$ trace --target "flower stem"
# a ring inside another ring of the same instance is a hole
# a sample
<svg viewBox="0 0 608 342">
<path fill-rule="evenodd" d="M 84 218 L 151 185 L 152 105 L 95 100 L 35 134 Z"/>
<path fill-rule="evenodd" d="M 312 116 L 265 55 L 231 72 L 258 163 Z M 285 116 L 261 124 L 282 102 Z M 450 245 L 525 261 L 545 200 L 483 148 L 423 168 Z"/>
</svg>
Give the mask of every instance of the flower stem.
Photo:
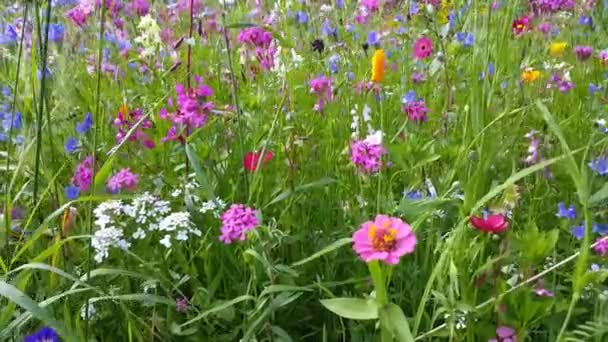
<svg viewBox="0 0 608 342">
<path fill-rule="evenodd" d="M 388 304 L 388 298 L 386 286 L 386 278 L 384 277 L 383 270 L 381 266 L 378 261 L 373 261 L 368 264 L 369 271 L 372 277 L 374 285 L 376 297 L 376 301 L 380 309 Z M 393 341 L 392 334 L 383 324 L 380 324 L 381 334 L 381 342 L 389 342 Z"/>
</svg>

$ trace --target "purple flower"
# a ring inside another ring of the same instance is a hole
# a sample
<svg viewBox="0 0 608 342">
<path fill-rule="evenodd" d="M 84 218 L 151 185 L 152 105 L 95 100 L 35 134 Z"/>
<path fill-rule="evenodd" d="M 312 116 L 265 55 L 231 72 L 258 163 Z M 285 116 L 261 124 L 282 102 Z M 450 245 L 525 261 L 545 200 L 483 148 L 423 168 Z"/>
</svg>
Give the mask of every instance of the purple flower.
<svg viewBox="0 0 608 342">
<path fill-rule="evenodd" d="M 584 237 L 585 233 L 585 223 L 583 222 L 584 223 L 578 226 L 573 226 L 571 233 L 576 239 L 580 240 Z"/>
<path fill-rule="evenodd" d="M 380 44 L 380 38 L 377 32 L 375 31 L 370 31 L 368 34 L 367 39 L 367 43 L 371 46 L 375 46 Z"/>
<path fill-rule="evenodd" d="M 48 31 L 49 36 L 48 37 L 49 41 L 54 42 L 59 42 L 63 40 L 64 36 L 65 29 L 63 25 L 61 24 L 50 24 L 48 28 L 49 32 Z"/>
<path fill-rule="evenodd" d="M 456 40 L 462 44 L 466 47 L 469 47 L 473 45 L 475 41 L 475 37 L 473 33 L 467 32 L 459 32 L 457 33 L 456 34 Z"/>
<path fill-rule="evenodd" d="M 604 87 L 600 85 L 596 85 L 592 83 L 589 83 L 588 90 L 591 95 L 595 94 L 597 92 L 602 92 L 604 89 Z"/>
<path fill-rule="evenodd" d="M 308 14 L 305 12 L 301 11 L 297 11 L 294 16 L 296 20 L 299 24 L 306 24 L 308 21 Z"/>
<path fill-rule="evenodd" d="M 607 159 L 604 157 L 600 157 L 588 163 L 588 165 L 591 169 L 593 171 L 599 175 L 602 176 L 608 174 L 608 170 Z"/>
<path fill-rule="evenodd" d="M 360 171 L 370 174 L 378 172 L 382 165 L 382 156 L 387 153 L 381 142 L 381 131 L 379 134 L 370 135 L 366 139 L 353 141 L 350 146 L 351 150 L 351 160 Z"/>
<path fill-rule="evenodd" d="M 331 102 L 333 99 L 333 83 L 332 79 L 322 75 L 318 77 L 313 79 L 309 83 L 311 93 L 317 95 L 317 102 L 313 108 L 317 111 L 322 112 L 326 102 Z"/>
<path fill-rule="evenodd" d="M 59 341 L 59 337 L 56 332 L 52 328 L 48 327 L 43 327 L 38 331 L 25 337 L 24 342 L 57 342 Z"/>
<path fill-rule="evenodd" d="M 70 185 L 65 187 L 65 197 L 69 200 L 74 200 L 78 198 L 80 190 L 79 187 L 72 185 Z"/>
<path fill-rule="evenodd" d="M 259 225 L 258 211 L 240 204 L 233 204 L 230 208 L 223 213 L 221 217 L 222 225 L 220 229 L 221 233 L 219 240 L 229 245 L 235 241 L 244 241 L 246 238 L 246 232 L 253 229 Z"/>
<path fill-rule="evenodd" d="M 592 54 L 593 51 L 593 47 L 589 46 L 576 46 L 574 49 L 576 55 L 579 60 L 584 61 L 590 58 Z"/>
<path fill-rule="evenodd" d="M 76 125 L 76 129 L 77 133 L 82 134 L 84 134 L 88 132 L 92 127 L 93 123 L 92 115 L 89 111 L 85 116 L 83 122 L 79 123 Z"/>
<path fill-rule="evenodd" d="M 538 296 L 545 297 L 554 297 L 554 293 L 553 292 L 548 290 L 544 288 L 537 288 L 536 290 L 535 288 L 535 292 Z"/>
<path fill-rule="evenodd" d="M 608 238 L 606 237 L 602 238 L 598 238 L 595 243 L 593 247 L 597 254 L 601 255 L 601 256 L 605 255 L 608 251 Z"/>
<path fill-rule="evenodd" d="M 418 123 L 422 122 L 426 122 L 428 119 L 427 114 L 429 110 L 426 106 L 424 100 L 418 100 L 416 101 L 412 101 L 408 102 L 403 106 L 403 110 L 405 114 L 407 114 L 408 118 L 413 121 Z"/>
<path fill-rule="evenodd" d="M 592 227 L 592 231 L 602 236 L 604 236 L 608 234 L 608 224 L 605 224 L 593 223 Z"/>
<path fill-rule="evenodd" d="M 330 57 L 329 57 L 328 61 L 331 74 L 332 73 L 337 73 L 339 70 L 339 55 L 337 54 L 335 54 Z"/>
<path fill-rule="evenodd" d="M 76 168 L 74 172 L 73 176 L 71 180 L 72 184 L 78 187 L 82 191 L 87 191 L 92 184 L 93 174 L 93 156 L 89 156 L 83 160 Z"/>
<path fill-rule="evenodd" d="M 563 202 L 559 202 L 558 205 L 558 210 L 556 214 L 557 218 L 566 218 L 570 220 L 572 220 L 576 219 L 576 209 L 574 205 L 570 205 L 570 207 L 566 208 L 565 204 Z"/>
<path fill-rule="evenodd" d="M 125 190 L 134 191 L 138 183 L 138 176 L 132 173 L 129 168 L 124 168 L 111 177 L 107 184 L 107 188 L 113 193 L 117 193 L 118 191 Z"/>
<path fill-rule="evenodd" d="M 73 137 L 69 137 L 66 142 L 64 146 L 64 150 L 69 154 L 74 153 L 78 150 L 78 141 Z"/>
<path fill-rule="evenodd" d="M 189 308 L 189 304 L 187 299 L 185 297 L 181 297 L 176 300 L 176 310 L 179 312 L 184 313 L 182 312 L 187 312 Z"/>
</svg>

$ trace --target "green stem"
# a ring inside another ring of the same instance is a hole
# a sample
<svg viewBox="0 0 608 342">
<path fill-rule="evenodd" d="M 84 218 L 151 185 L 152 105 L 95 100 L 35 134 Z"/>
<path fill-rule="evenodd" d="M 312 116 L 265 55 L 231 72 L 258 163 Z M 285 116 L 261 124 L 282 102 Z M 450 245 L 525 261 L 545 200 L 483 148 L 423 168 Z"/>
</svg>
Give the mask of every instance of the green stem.
<svg viewBox="0 0 608 342">
<path fill-rule="evenodd" d="M 386 278 L 384 277 L 383 270 L 381 266 L 378 261 L 373 261 L 368 264 L 369 271 L 372 277 L 374 285 L 376 297 L 376 301 L 380 309 L 387 305 L 389 303 L 388 299 L 387 290 Z M 392 333 L 382 324 L 380 324 L 381 332 L 381 342 L 392 342 L 393 340 Z"/>
</svg>

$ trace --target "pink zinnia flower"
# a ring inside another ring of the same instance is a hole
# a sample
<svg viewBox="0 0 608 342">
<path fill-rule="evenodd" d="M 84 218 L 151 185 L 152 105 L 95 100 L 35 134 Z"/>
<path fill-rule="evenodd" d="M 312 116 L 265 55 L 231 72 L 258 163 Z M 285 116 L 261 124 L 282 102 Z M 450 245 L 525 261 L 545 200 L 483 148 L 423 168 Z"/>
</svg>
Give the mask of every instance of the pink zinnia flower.
<svg viewBox="0 0 608 342">
<path fill-rule="evenodd" d="M 374 221 L 368 221 L 362 224 L 360 228 L 353 235 L 353 248 L 360 258 L 366 262 L 377 260 L 382 261 L 387 264 L 397 264 L 401 256 L 414 252 L 416 241 L 416 237 L 409 225 L 398 218 L 381 215 L 377 215 Z"/>
<path fill-rule="evenodd" d="M 484 232 L 489 233 L 493 233 L 497 234 L 504 231 L 509 227 L 508 222 L 504 216 L 495 214 L 483 218 L 475 216 L 471 216 L 469 221 L 473 227 Z"/>
<path fill-rule="evenodd" d="M 71 180 L 71 183 L 79 188 L 81 192 L 87 191 L 90 187 L 92 183 L 93 173 L 93 156 L 88 156 L 75 168 L 73 176 Z"/>
<path fill-rule="evenodd" d="M 240 204 L 233 204 L 230 208 L 223 213 L 221 217 L 222 222 L 221 233 L 219 240 L 226 244 L 230 244 L 235 241 L 244 241 L 246 238 L 246 232 L 253 229 L 259 225 L 258 211 Z"/>
<path fill-rule="evenodd" d="M 409 119 L 415 122 L 424 122 L 428 119 L 426 114 L 430 111 L 426 106 L 424 100 L 418 100 L 416 101 L 411 101 L 404 104 L 403 109 L 404 113 L 407 114 Z"/>
<path fill-rule="evenodd" d="M 309 83 L 310 88 L 310 92 L 317 96 L 317 102 L 314 107 L 315 110 L 321 112 L 323 110 L 325 103 L 333 100 L 333 82 L 331 78 L 322 75 L 318 77 L 313 79 Z"/>
<path fill-rule="evenodd" d="M 134 191 L 138 183 L 138 176 L 132 173 L 129 168 L 124 168 L 111 177 L 107 183 L 107 188 L 111 191 L 109 192 L 115 193 L 122 190 Z"/>
<path fill-rule="evenodd" d="M 422 36 L 414 43 L 413 48 L 413 54 L 415 58 L 420 60 L 428 57 L 432 54 L 433 50 L 432 42 L 428 37 L 424 36 Z"/>
<path fill-rule="evenodd" d="M 596 253 L 602 256 L 604 256 L 608 251 L 608 237 L 603 237 L 605 238 L 598 238 L 595 243 L 593 247 Z"/>
<path fill-rule="evenodd" d="M 589 46 L 576 46 L 574 49 L 576 55 L 579 60 L 583 61 L 589 59 L 591 56 L 593 51 L 593 47 Z"/>
</svg>

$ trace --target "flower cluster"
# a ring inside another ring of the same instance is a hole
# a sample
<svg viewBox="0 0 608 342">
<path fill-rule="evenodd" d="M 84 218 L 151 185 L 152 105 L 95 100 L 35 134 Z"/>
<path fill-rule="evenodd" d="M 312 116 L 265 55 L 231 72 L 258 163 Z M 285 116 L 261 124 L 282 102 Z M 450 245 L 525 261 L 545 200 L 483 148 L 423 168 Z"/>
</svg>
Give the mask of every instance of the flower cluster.
<svg viewBox="0 0 608 342">
<path fill-rule="evenodd" d="M 138 175 L 132 173 L 129 168 L 122 169 L 110 178 L 107 184 L 108 190 L 112 193 L 116 193 L 122 190 L 134 191 L 138 183 Z"/>
<path fill-rule="evenodd" d="M 114 127 L 118 128 L 118 132 L 116 135 L 116 141 L 119 145 L 123 140 L 127 138 L 128 133 L 134 126 L 138 125 L 134 133 L 128 136 L 128 140 L 133 142 L 137 141 L 145 147 L 150 149 L 155 147 L 155 142 L 143 131 L 152 128 L 152 121 L 146 118 L 142 120 L 144 115 L 142 110 L 138 108 L 132 111 L 128 110 L 127 106 L 121 106 L 113 122 Z"/>
<path fill-rule="evenodd" d="M 324 107 L 327 102 L 333 101 L 333 82 L 331 78 L 322 75 L 309 81 L 309 84 L 311 93 L 317 96 L 317 101 L 314 107 L 316 111 L 322 112 Z"/>
<path fill-rule="evenodd" d="M 358 169 L 365 173 L 371 174 L 379 171 L 382 165 L 382 156 L 387 153 L 386 149 L 382 146 L 382 132 L 378 131 L 371 134 L 363 140 L 356 140 L 352 142 L 350 146 L 351 152 L 351 156 L 350 158 L 353 163 Z"/>
<path fill-rule="evenodd" d="M 175 112 L 169 112 L 164 108 L 161 110 L 159 115 L 162 119 L 171 121 L 172 125 L 166 135 L 162 140 L 163 142 L 175 140 L 182 141 L 191 134 L 193 130 L 203 126 L 207 123 L 208 116 L 213 108 L 213 103 L 206 100 L 213 95 L 212 89 L 208 86 L 202 83 L 202 79 L 198 76 L 195 77 L 197 87 L 187 89 L 181 84 L 177 84 L 175 88 L 177 96 L 176 99 L 177 104 Z M 169 98 L 169 106 L 173 107 L 173 100 Z"/>
<path fill-rule="evenodd" d="M 561 11 L 568 11 L 573 9 L 576 5 L 576 0 L 530 0 L 529 4 L 532 10 L 537 13 L 555 13 Z"/>
<path fill-rule="evenodd" d="M 414 91 L 409 91 L 406 95 L 402 97 L 402 108 L 405 115 L 406 113 L 410 121 L 419 123 L 428 121 L 427 113 L 430 111 L 426 106 L 425 101 L 421 98 L 416 98 L 416 95 Z"/>
<path fill-rule="evenodd" d="M 221 233 L 219 240 L 227 244 L 231 244 L 235 241 L 244 241 L 246 238 L 246 232 L 251 230 L 258 226 L 260 222 L 258 218 L 259 212 L 249 207 L 247 207 L 241 204 L 232 204 L 230 208 L 224 212 L 221 216 L 222 225 L 220 229 Z"/>
<path fill-rule="evenodd" d="M 263 70 L 271 70 L 275 64 L 275 59 L 278 50 L 273 42 L 272 34 L 260 27 L 250 27 L 252 28 L 247 28 L 240 31 L 237 37 L 237 42 L 242 45 L 240 50 L 241 54 L 241 63 L 245 64 L 247 60 L 256 58 Z"/>
<path fill-rule="evenodd" d="M 170 232 L 170 234 L 165 234 L 163 238 L 159 242 L 167 248 L 172 246 L 172 233 L 174 235 L 174 239 L 180 241 L 184 241 L 188 240 L 189 236 L 194 235 L 200 237 L 202 233 L 201 231 L 195 228 L 190 220 L 190 214 L 187 212 L 176 212 L 168 215 L 158 222 L 158 230 L 165 233 Z"/>
<path fill-rule="evenodd" d="M 142 46 L 142 50 L 140 52 L 140 57 L 144 58 L 156 56 L 155 55 L 159 49 L 159 48 L 162 43 L 160 35 L 160 28 L 155 19 L 149 14 L 142 17 L 137 27 L 141 34 L 135 38 L 134 41 Z"/>
</svg>

